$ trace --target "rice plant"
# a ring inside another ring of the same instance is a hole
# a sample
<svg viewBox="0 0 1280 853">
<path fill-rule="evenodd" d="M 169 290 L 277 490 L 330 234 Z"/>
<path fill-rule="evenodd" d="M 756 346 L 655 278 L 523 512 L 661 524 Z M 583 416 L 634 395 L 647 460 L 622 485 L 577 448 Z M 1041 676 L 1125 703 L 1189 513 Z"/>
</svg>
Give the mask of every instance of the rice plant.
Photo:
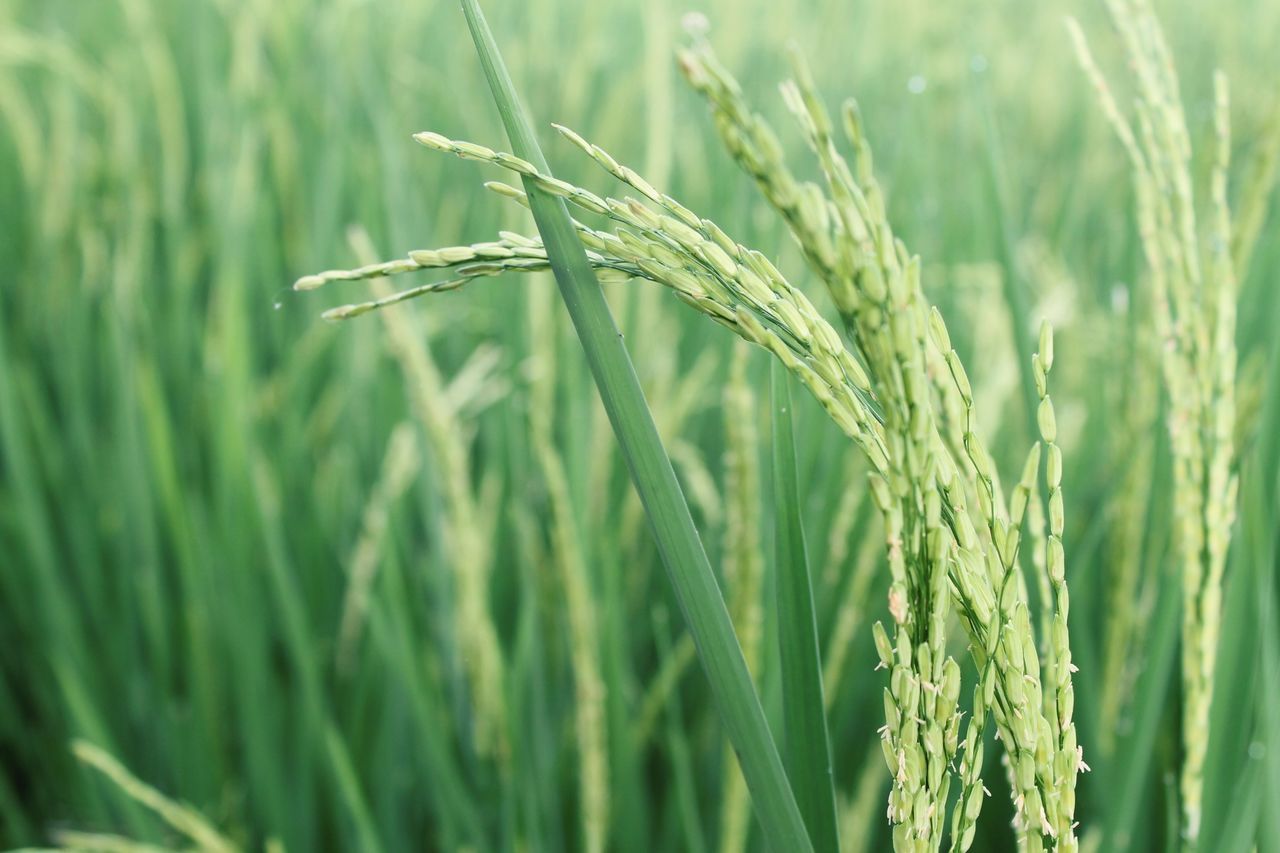
<svg viewBox="0 0 1280 853">
<path fill-rule="evenodd" d="M 486 851 L 1265 850 L 1280 848 L 1279 634 L 1275 617 L 1280 445 L 1274 200 L 1280 137 L 1273 50 L 1280 5 L 1227 3 L 1212 16 L 1131 0 L 1065 5 L 709 1 L 696 13 L 662 0 L 587 4 L 476 4 L 278 0 L 75 3 L 9 0 L 0 13 L 0 266 L 0 660 L 0 845 L 21 849 Z"/>
<path fill-rule="evenodd" d="M 1081 61 L 1132 164 L 1137 198 L 1137 218 L 1153 293 L 1155 341 L 1160 348 L 1161 372 L 1170 403 L 1167 419 L 1174 468 L 1174 518 L 1177 546 L 1175 579 L 1182 587 L 1182 767 L 1180 777 L 1183 840 L 1191 850 L 1199 846 L 1209 721 L 1222 616 L 1224 576 L 1237 507 L 1238 459 L 1235 445 L 1236 413 L 1236 312 L 1238 285 L 1232 217 L 1227 195 L 1231 148 L 1228 82 L 1221 70 L 1214 75 L 1214 152 L 1210 190 L 1209 227 L 1201 234 L 1192 179 L 1190 141 L 1175 69 L 1160 27 L 1147 3 L 1114 3 L 1107 5 L 1137 79 L 1136 126 L 1121 112 L 1077 25 L 1071 21 L 1071 34 Z"/>
<path fill-rule="evenodd" d="M 807 387 L 840 428 L 863 450 L 873 471 L 869 483 L 885 521 L 893 637 L 877 622 L 876 639 L 882 664 L 893 675 L 885 694 L 884 752 L 895 783 L 889 807 L 897 850 L 938 849 L 943 841 L 951 779 L 959 775 L 963 789 L 951 825 L 952 849 L 969 849 L 983 801 L 981 750 L 987 710 L 991 710 L 1006 751 L 1019 835 L 1025 846 L 1075 848 L 1075 779 L 1084 765 L 1074 726 L 1063 531 L 1062 464 L 1047 376 L 1052 364 L 1052 331 L 1044 326 L 1034 363 L 1040 401 L 1038 419 L 1046 457 L 1047 517 L 1032 532 L 1047 593 L 1039 627 L 1046 641 L 1038 648 L 1026 591 L 1016 570 L 1025 511 L 1037 485 L 1041 443 L 1034 445 L 1017 487 L 1007 501 L 975 425 L 969 380 L 937 309 L 928 310 L 920 282 L 920 262 L 893 236 L 855 105 L 845 107 L 846 134 L 857 158 L 858 177 L 836 148 L 829 119 L 800 60 L 783 94 L 822 167 L 827 185 L 799 184 L 781 162 L 775 134 L 741 99 L 739 89 L 704 43 L 681 55 L 681 66 L 693 86 L 708 98 L 728 148 L 783 217 L 834 301 L 852 346 L 761 253 L 748 249 L 573 131 L 557 126 L 562 135 L 641 198 L 606 198 L 553 177 L 522 158 L 428 131 L 414 136 L 425 147 L 508 169 L 532 186 L 607 221 L 606 230 L 572 222 L 590 264 L 615 279 L 643 279 L 668 286 L 689 306 L 768 351 Z M 408 259 L 303 277 L 294 286 L 306 291 L 331 282 L 448 267 L 452 277 L 375 300 L 332 308 L 324 316 L 340 320 L 489 275 L 548 269 L 552 255 L 538 238 L 503 232 L 495 242 L 411 252 Z M 954 598 L 976 668 L 973 713 L 960 752 L 960 667 L 947 653 L 948 612 Z M 528 205 L 528 195 L 506 184 L 489 183 L 500 196 Z"/>
</svg>

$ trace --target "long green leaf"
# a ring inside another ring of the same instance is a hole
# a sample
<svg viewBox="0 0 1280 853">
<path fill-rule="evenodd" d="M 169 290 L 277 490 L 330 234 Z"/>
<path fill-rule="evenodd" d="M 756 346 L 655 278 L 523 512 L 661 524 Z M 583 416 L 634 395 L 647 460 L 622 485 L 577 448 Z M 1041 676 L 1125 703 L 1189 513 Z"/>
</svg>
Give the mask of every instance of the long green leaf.
<svg viewBox="0 0 1280 853">
<path fill-rule="evenodd" d="M 812 847 L 728 615 L 727 609 L 668 457 L 656 429 L 630 359 L 562 199 L 548 195 L 526 180 L 525 185 L 534 218 L 547 250 L 558 286 L 582 346 L 625 460 L 652 527 L 665 566 L 708 679 L 728 737 L 737 754 L 762 828 L 773 848 L 779 851 L 807 851 Z M 462 7 L 514 153 L 534 164 L 543 174 L 550 172 L 495 42 L 476 0 L 462 0 Z"/>
<path fill-rule="evenodd" d="M 778 623 L 785 732 L 784 757 L 795 795 L 816 851 L 835 851 L 839 850 L 829 737 L 827 729 L 820 654 L 807 545 L 802 525 L 794 440 L 791 390 L 784 367 L 776 360 L 771 360 L 771 405 L 775 516 Z"/>
<path fill-rule="evenodd" d="M 1180 596 L 1176 584 L 1164 583 L 1160 589 L 1155 611 L 1149 628 L 1146 660 L 1134 692 L 1136 697 L 1130 734 L 1117 750 L 1111 782 L 1115 787 L 1107 793 L 1110 804 L 1106 850 L 1132 850 L 1142 804 L 1151 780 L 1150 770 L 1161 716 L 1166 709 L 1168 692 L 1176 656 L 1180 609 Z"/>
<path fill-rule="evenodd" d="M 1202 838 L 1234 837 L 1240 850 L 1253 843 L 1256 828 L 1259 849 L 1273 850 L 1280 839 L 1280 820 L 1273 809 L 1259 809 L 1259 802 L 1273 802 L 1280 789 L 1280 762 L 1274 758 L 1280 745 L 1280 724 L 1272 707 L 1280 684 L 1280 644 L 1275 625 L 1275 591 L 1276 541 L 1275 512 L 1267 507 L 1265 483 L 1269 478 L 1259 464 L 1263 448 L 1258 447 L 1242 480 L 1241 521 L 1235 540 L 1218 654 L 1218 673 L 1211 718 L 1210 761 L 1206 766 L 1206 790 Z M 1250 820 L 1249 833 L 1242 833 L 1240 822 Z M 1254 780 L 1249 787 L 1240 786 L 1246 778 Z M 1256 707 L 1252 720 L 1248 710 Z"/>
<path fill-rule="evenodd" d="M 1260 731 L 1258 735 L 1264 758 L 1264 767 L 1259 787 L 1261 799 L 1274 805 L 1262 811 L 1258 831 L 1259 849 L 1276 850 L 1280 840 L 1280 814 L 1274 806 L 1280 793 L 1280 717 L 1275 713 L 1274 702 L 1280 692 L 1280 636 L 1276 631 L 1275 610 L 1274 572 L 1265 571 L 1267 566 L 1275 566 L 1274 533 L 1268 543 L 1269 562 L 1258 564 L 1257 573 L 1263 580 L 1258 585 L 1259 630 L 1260 640 L 1259 668 L 1261 687 L 1257 700 Z"/>
<path fill-rule="evenodd" d="M 1244 766 L 1240 774 L 1230 788 L 1229 809 L 1220 834 L 1213 836 L 1212 849 L 1217 853 L 1247 853 L 1252 850 L 1268 850 L 1273 848 L 1259 847 L 1255 845 L 1259 816 L 1262 810 L 1263 772 L 1258 762 L 1250 760 Z M 1207 840 L 1209 836 L 1202 834 L 1202 838 Z"/>
<path fill-rule="evenodd" d="M 1205 793 L 1202 813 L 1201 838 L 1217 838 L 1225 831 L 1235 808 L 1236 782 L 1246 768 L 1249 745 L 1257 731 L 1252 712 L 1255 703 L 1266 700 L 1259 692 L 1257 673 L 1260 632 L 1257 620 L 1260 609 L 1255 597 L 1258 589 L 1257 566 L 1252 558 L 1250 537 L 1244 534 L 1235 541 L 1223 608 L 1221 636 L 1218 643 L 1214 693 L 1210 716 L 1209 746 L 1205 768 Z M 1251 492 L 1252 481 L 1245 481 L 1245 492 Z"/>
</svg>

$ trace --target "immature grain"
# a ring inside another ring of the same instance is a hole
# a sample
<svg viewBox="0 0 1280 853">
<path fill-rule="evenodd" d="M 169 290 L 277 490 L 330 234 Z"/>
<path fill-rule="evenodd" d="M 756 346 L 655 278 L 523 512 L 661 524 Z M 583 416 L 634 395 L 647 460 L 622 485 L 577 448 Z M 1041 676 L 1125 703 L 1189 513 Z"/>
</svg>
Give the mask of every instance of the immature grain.
<svg viewBox="0 0 1280 853">
<path fill-rule="evenodd" d="M 1280 101 L 1272 109 L 1256 153 L 1240 182 L 1241 197 L 1237 205 L 1237 212 L 1232 230 L 1232 261 L 1238 276 L 1242 279 L 1249 269 L 1269 207 L 1269 202 L 1280 171 Z"/>
<path fill-rule="evenodd" d="M 1065 572 L 1066 567 L 1062 539 L 1065 523 L 1062 490 L 1062 453 L 1056 442 L 1056 419 L 1047 381 L 1054 359 L 1052 329 L 1047 322 L 1041 326 L 1039 351 L 1033 358 L 1033 371 L 1040 402 L 1037 414 L 1045 456 L 1044 481 L 1048 496 L 1048 520 L 1045 539 L 1045 573 L 1052 588 L 1051 595 L 1044 596 L 1046 615 L 1044 654 L 1042 673 L 1048 687 L 1044 694 L 1044 718 L 1049 724 L 1047 754 L 1051 765 L 1050 784 L 1044 803 L 1048 822 L 1058 837 L 1072 837 L 1076 802 L 1075 785 L 1078 771 L 1086 768 L 1073 721 L 1074 691 L 1071 675 L 1074 670 L 1068 636 L 1069 595 Z"/>
</svg>

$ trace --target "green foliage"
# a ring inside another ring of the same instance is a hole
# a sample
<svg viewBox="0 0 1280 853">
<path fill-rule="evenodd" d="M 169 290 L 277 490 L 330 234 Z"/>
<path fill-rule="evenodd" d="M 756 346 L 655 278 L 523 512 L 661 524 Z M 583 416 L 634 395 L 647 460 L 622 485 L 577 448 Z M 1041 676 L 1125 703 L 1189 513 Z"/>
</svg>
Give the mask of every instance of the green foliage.
<svg viewBox="0 0 1280 853">
<path fill-rule="evenodd" d="M 480 189 L 512 172 L 430 154 L 409 140 L 423 128 L 500 147 L 504 136 L 462 18 L 453 2 L 9 0 L 0 18 L 0 452 L 0 846 L 155 848 L 536 850 L 764 850 L 718 711 L 580 348 L 546 274 L 490 276 L 501 269 L 543 270 L 527 214 Z M 1062 14 L 1077 14 L 1103 69 L 1125 67 L 1102 4 L 753 2 L 704 4 L 721 64 L 741 76 L 739 94 L 776 132 L 777 155 L 800 186 L 826 180 L 787 111 L 808 110 L 805 94 L 771 95 L 788 72 L 787 40 L 801 46 L 818 99 L 857 96 L 888 223 L 921 256 L 920 280 L 970 384 L 971 422 L 997 476 L 1028 504 L 1020 570 L 1033 624 L 1054 600 L 1026 543 L 1059 536 L 1069 584 L 1075 725 L 1091 766 L 1075 794 L 1082 847 L 1146 850 L 1177 844 L 1184 737 L 1179 652 L 1183 589 L 1167 581 L 1181 549 L 1164 362 L 1130 170 L 1076 64 Z M 1241 499 L 1223 577 L 1221 628 L 1204 751 L 1202 835 L 1235 849 L 1274 847 L 1276 598 L 1280 301 L 1271 280 L 1280 256 L 1270 195 L 1280 135 L 1273 71 L 1280 7 L 1240 4 L 1212 17 L 1161 7 L 1180 81 L 1198 216 L 1213 231 L 1222 194 L 1236 214 L 1230 253 L 1239 274 L 1235 410 L 1230 427 Z M 619 185 L 544 124 L 559 119 L 755 251 L 805 298 L 775 310 L 838 319 L 844 306 L 824 289 L 822 250 L 796 243 L 715 138 L 724 126 L 679 79 L 680 7 L 667 2 L 532 3 L 486 9 L 558 178 L 603 200 Z M 788 742 L 776 573 L 767 559 L 778 524 L 768 449 L 767 361 L 657 286 L 605 281 L 604 288 L 723 593 L 776 740 Z M 887 850 L 889 777 L 875 730 L 886 718 L 872 622 L 891 623 L 885 522 L 866 488 L 867 458 L 808 392 L 794 399 L 796 506 L 808 549 L 842 850 Z M 285 288 L 311 269 L 367 267 L 430 284 L 456 274 L 476 284 L 338 324 L 316 319 L 333 305 L 390 297 L 389 282 L 328 280 L 312 294 Z M 1031 354 L 1040 317 L 1053 323 L 1052 420 L 1064 529 L 1055 533 L 1046 454 L 1029 481 L 1023 469 L 1039 403 Z M 985 738 L 986 762 L 950 787 L 951 807 L 978 775 L 987 788 L 973 849 L 1016 849 L 1002 745 Z M 1231 80 L 1229 180 L 1215 180 L 1214 67 Z M 955 624 L 944 646 L 970 686 L 980 675 Z M 430 246 L 467 247 L 468 255 L 408 253 Z M 1127 107 L 1129 77 L 1107 73 Z"/>
</svg>

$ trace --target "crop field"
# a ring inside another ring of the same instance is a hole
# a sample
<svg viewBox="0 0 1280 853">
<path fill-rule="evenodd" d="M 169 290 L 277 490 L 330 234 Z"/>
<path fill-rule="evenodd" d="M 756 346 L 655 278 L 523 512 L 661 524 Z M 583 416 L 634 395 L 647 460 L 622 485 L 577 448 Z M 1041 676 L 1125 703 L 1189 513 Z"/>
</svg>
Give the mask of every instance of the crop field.
<svg viewBox="0 0 1280 853">
<path fill-rule="evenodd" d="M 0 0 L 0 849 L 547 852 L 1280 851 L 1280 202 L 1280 2 L 924 0 L 609 0 L 309 0 Z"/>
</svg>

